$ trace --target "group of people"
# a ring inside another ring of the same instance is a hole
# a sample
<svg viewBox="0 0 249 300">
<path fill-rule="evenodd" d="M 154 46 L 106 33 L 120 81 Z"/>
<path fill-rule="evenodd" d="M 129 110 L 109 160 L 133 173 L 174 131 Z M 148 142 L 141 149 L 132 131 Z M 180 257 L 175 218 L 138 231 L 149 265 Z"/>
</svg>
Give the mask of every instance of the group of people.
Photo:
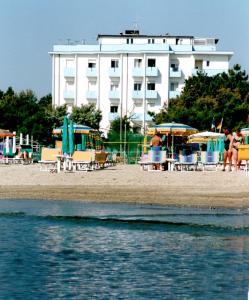
<svg viewBox="0 0 249 300">
<path fill-rule="evenodd" d="M 234 168 L 236 172 L 239 168 L 240 170 L 241 160 L 238 159 L 238 146 L 245 143 L 244 137 L 242 136 L 241 131 L 240 129 L 237 129 L 235 134 L 233 135 L 229 129 L 225 128 L 224 131 L 225 136 L 224 145 L 224 154 L 223 167 L 222 171 L 226 171 L 227 160 L 229 164 L 228 172 L 232 170 L 232 162 L 234 159 Z M 161 150 L 162 145 L 163 143 L 162 139 L 158 133 L 155 129 L 154 135 L 151 140 L 150 145 L 151 149 L 156 150 Z M 158 169 L 159 165 L 156 165 L 155 168 Z"/>
<path fill-rule="evenodd" d="M 235 135 L 232 135 L 231 131 L 225 127 L 224 132 L 225 136 L 224 147 L 224 156 L 223 167 L 222 171 L 225 171 L 227 162 L 227 159 L 229 163 L 229 167 L 228 171 L 232 171 L 232 160 L 234 160 L 234 168 L 236 172 L 240 167 L 241 163 L 241 162 L 238 158 L 238 147 L 240 144 L 244 144 L 244 138 L 241 133 L 241 129 L 237 129 Z"/>
</svg>

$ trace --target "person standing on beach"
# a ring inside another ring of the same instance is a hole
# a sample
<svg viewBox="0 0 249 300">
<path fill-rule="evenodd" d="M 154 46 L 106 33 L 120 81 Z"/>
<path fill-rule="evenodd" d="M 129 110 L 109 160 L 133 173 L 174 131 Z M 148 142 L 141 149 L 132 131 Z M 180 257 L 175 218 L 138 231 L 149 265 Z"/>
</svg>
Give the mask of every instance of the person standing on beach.
<svg viewBox="0 0 249 300">
<path fill-rule="evenodd" d="M 225 171 L 227 161 L 228 159 L 229 165 L 229 169 L 227 170 L 231 171 L 232 161 L 232 145 L 233 137 L 229 129 L 225 128 L 224 131 L 225 136 L 224 145 L 224 154 L 223 167 L 222 171 Z"/>
<path fill-rule="evenodd" d="M 232 140 L 232 146 L 233 156 L 235 167 L 235 171 L 240 168 L 241 160 L 238 160 L 238 147 L 240 144 L 244 144 L 244 138 L 241 133 L 241 130 L 239 129 L 237 129 L 235 134 Z"/>
</svg>

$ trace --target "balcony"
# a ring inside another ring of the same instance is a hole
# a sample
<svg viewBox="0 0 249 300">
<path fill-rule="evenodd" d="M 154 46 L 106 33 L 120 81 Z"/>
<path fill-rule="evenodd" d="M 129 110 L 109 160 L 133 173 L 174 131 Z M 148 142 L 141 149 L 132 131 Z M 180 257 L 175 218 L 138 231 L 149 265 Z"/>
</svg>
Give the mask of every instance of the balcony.
<svg viewBox="0 0 249 300">
<path fill-rule="evenodd" d="M 143 99 L 143 92 L 140 90 L 133 90 L 132 93 L 132 98 L 135 99 Z"/>
<path fill-rule="evenodd" d="M 109 99 L 120 99 L 120 92 L 117 90 L 113 90 L 109 91 Z"/>
<path fill-rule="evenodd" d="M 158 92 L 154 90 L 146 90 L 146 99 L 152 99 L 156 100 L 158 97 Z"/>
<path fill-rule="evenodd" d="M 76 74 L 75 68 L 64 68 L 64 77 L 70 78 L 74 78 Z"/>
<path fill-rule="evenodd" d="M 177 98 L 175 97 L 180 96 L 180 92 L 178 91 L 169 91 L 169 98 Z"/>
<path fill-rule="evenodd" d="M 132 76 L 135 77 L 143 77 L 144 75 L 144 68 L 134 67 L 132 71 Z"/>
<path fill-rule="evenodd" d="M 66 101 L 73 101 L 75 97 L 75 95 L 74 91 L 70 90 L 64 90 L 63 96 Z"/>
<path fill-rule="evenodd" d="M 109 71 L 109 77 L 120 77 L 120 68 L 110 68 Z"/>
<path fill-rule="evenodd" d="M 192 75 L 195 76 L 197 76 L 198 71 L 199 72 L 207 75 L 208 76 L 214 76 L 216 75 L 224 72 L 226 73 L 229 71 L 226 69 L 193 69 L 192 71 Z"/>
<path fill-rule="evenodd" d="M 146 76 L 151 77 L 155 77 L 159 76 L 159 71 L 157 67 L 147 67 L 146 70 Z"/>
<path fill-rule="evenodd" d="M 86 98 L 89 100 L 97 100 L 97 92 L 95 91 L 87 91 L 86 94 Z"/>
<path fill-rule="evenodd" d="M 144 117 L 144 114 L 142 113 L 134 113 L 131 117 L 131 121 L 143 121 L 143 120 L 145 116 L 145 121 L 151 121 L 152 119 L 152 118 L 147 112 Z"/>
<path fill-rule="evenodd" d="M 180 78 L 181 76 L 181 70 L 178 68 L 172 68 L 171 66 L 170 71 L 170 77 L 173 78 Z"/>
<path fill-rule="evenodd" d="M 115 120 L 115 119 L 119 118 L 119 114 L 117 113 L 109 113 L 108 116 L 108 120 L 111 121 Z"/>
<path fill-rule="evenodd" d="M 97 77 L 97 68 L 96 67 L 94 68 L 87 68 L 86 73 L 87 77 Z"/>
</svg>

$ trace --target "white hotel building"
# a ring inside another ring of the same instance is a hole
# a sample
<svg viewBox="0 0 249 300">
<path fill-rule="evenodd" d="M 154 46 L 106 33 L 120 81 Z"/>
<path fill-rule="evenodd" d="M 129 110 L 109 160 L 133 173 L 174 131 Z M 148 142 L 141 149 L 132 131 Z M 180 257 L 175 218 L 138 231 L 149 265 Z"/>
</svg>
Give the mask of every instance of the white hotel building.
<svg viewBox="0 0 249 300">
<path fill-rule="evenodd" d="M 118 116 L 128 116 L 135 128 L 143 133 L 152 120 L 147 111 L 159 112 L 163 105 L 181 93 L 186 79 L 194 75 L 201 70 L 210 76 L 224 71 L 228 72 L 229 62 L 233 54 L 232 52 L 216 51 L 218 39 L 212 38 L 196 38 L 192 36 L 148 35 L 142 35 L 136 30 L 128 30 L 118 35 L 98 35 L 96 45 L 75 44 L 61 45 L 54 45 L 51 53 L 52 59 L 52 90 L 53 106 L 67 104 L 69 112 L 75 106 L 79 106 L 83 104 L 94 103 L 102 112 L 103 117 L 100 126 L 102 131 L 107 132 L 110 127 L 110 122 Z"/>
</svg>

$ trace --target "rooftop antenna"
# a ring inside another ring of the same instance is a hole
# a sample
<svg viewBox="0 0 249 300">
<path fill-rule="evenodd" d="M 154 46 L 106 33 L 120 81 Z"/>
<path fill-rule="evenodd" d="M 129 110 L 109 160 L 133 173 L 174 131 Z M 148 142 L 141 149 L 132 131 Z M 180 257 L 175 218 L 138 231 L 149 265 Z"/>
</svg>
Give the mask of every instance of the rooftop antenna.
<svg viewBox="0 0 249 300">
<path fill-rule="evenodd" d="M 70 44 L 70 40 L 72 39 L 68 38 L 67 39 L 67 44 L 69 45 Z"/>
<path fill-rule="evenodd" d="M 137 16 L 136 16 L 133 22 L 133 28 L 134 30 L 138 30 L 138 28 L 140 24 L 139 25 L 139 20 L 141 20 L 141 17 Z"/>
</svg>

